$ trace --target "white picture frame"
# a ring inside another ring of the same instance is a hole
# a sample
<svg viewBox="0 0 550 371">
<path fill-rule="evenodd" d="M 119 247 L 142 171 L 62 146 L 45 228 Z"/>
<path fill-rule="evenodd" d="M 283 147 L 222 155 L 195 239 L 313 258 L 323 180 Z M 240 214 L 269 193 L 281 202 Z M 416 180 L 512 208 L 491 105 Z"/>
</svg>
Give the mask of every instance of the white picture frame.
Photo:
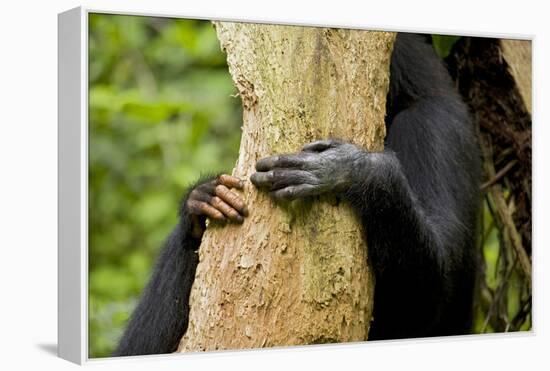
<svg viewBox="0 0 550 371">
<path fill-rule="evenodd" d="M 175 14 L 164 14 L 78 7 L 59 14 L 58 23 L 58 167 L 58 345 L 58 355 L 62 358 L 77 364 L 83 365 L 90 361 L 88 354 L 88 159 L 88 14 L 98 13 L 205 19 L 203 17 Z M 463 32 L 462 35 L 501 37 L 534 40 L 533 35 L 504 34 Z M 515 336 L 531 336 L 533 331 L 515 334 Z M 320 24 L 301 24 L 309 26 L 323 26 Z M 240 20 L 216 18 L 219 20 L 236 21 Z M 265 22 L 270 23 L 285 24 L 284 22 Z M 300 24 L 294 21 L 286 24 Z M 412 32 L 421 30 L 407 29 Z M 390 31 L 402 31 L 394 28 Z M 169 354 L 161 357 L 171 357 Z"/>
</svg>

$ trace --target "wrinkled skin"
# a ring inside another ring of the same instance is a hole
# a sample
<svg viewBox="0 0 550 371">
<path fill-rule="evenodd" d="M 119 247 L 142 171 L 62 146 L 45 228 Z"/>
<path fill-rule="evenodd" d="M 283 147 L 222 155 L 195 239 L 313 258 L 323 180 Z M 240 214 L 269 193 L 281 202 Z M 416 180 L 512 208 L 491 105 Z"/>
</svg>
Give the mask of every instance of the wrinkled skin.
<svg viewBox="0 0 550 371">
<path fill-rule="evenodd" d="M 229 221 L 241 224 L 248 215 L 247 207 L 239 194 L 231 191 L 232 188 L 243 190 L 244 183 L 240 179 L 226 174 L 222 174 L 195 187 L 190 193 L 185 203 L 184 209 L 191 218 L 193 224 L 192 229 L 192 235 L 196 238 L 202 237 L 206 224 L 206 218 L 221 222 Z"/>
<path fill-rule="evenodd" d="M 352 144 L 333 139 L 328 139 L 314 142 L 305 146 L 301 152 L 294 154 L 277 155 L 265 158 L 257 162 L 256 167 L 257 172 L 251 175 L 251 182 L 260 189 L 268 191 L 271 196 L 278 200 L 289 200 L 328 193 L 339 193 L 347 190 L 352 182 L 352 174 L 358 170 L 365 168 L 367 159 L 366 152 Z"/>
</svg>

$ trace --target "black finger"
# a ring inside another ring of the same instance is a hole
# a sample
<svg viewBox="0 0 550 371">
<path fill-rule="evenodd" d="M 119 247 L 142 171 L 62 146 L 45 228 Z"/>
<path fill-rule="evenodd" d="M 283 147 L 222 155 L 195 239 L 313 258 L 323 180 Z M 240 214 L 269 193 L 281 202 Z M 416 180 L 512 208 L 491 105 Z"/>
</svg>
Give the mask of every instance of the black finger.
<svg viewBox="0 0 550 371">
<path fill-rule="evenodd" d="M 291 186 L 304 184 L 308 184 L 315 185 L 319 183 L 316 177 L 310 172 L 302 170 L 274 170 L 273 173 L 274 173 L 272 182 L 270 190 L 275 190 Z"/>
<path fill-rule="evenodd" d="M 215 188 L 218 183 L 218 182 L 217 178 L 208 182 L 201 184 L 194 189 L 193 192 L 198 191 L 196 192 L 201 193 L 209 195 L 214 195 Z"/>
<path fill-rule="evenodd" d="M 271 196 L 278 200 L 288 200 L 286 201 L 294 200 L 300 198 L 311 196 L 318 194 L 318 187 L 310 184 L 301 184 L 301 185 L 286 187 L 273 192 L 271 192 Z"/>
<path fill-rule="evenodd" d="M 301 154 L 289 155 L 279 155 L 267 157 L 260 160 L 256 163 L 256 171 L 267 171 L 271 170 L 275 168 L 304 168 L 307 164 L 307 157 Z"/>
<path fill-rule="evenodd" d="M 287 187 L 292 185 L 309 184 L 315 185 L 319 183 L 316 177 L 310 172 L 302 170 L 292 170 L 280 169 L 267 172 L 259 172 L 254 174 L 251 178 L 252 182 L 257 186 L 262 188 L 266 188 L 273 191 L 279 189 Z"/>
<path fill-rule="evenodd" d="M 340 140 L 331 139 L 327 139 L 325 140 L 321 140 L 313 142 L 303 147 L 302 151 L 309 152 L 321 152 L 327 149 L 334 147 L 342 142 L 338 141 Z"/>
<path fill-rule="evenodd" d="M 262 188 L 270 188 L 272 183 L 273 177 L 273 171 L 269 171 L 267 172 L 257 172 L 251 175 L 250 179 L 253 184 L 257 187 Z"/>
</svg>

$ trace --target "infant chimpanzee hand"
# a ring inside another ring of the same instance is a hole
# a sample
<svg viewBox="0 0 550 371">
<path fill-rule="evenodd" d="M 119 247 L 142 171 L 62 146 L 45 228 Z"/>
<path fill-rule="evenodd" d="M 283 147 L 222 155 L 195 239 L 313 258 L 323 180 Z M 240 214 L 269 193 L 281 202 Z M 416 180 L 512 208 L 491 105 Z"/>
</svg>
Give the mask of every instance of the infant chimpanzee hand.
<svg viewBox="0 0 550 371">
<path fill-rule="evenodd" d="M 248 211 L 246 206 L 240 195 L 230 189 L 232 188 L 243 189 L 244 184 L 239 178 L 224 174 L 197 186 L 191 191 L 184 206 L 193 223 L 192 234 L 195 238 L 201 238 L 204 232 L 206 217 L 210 218 L 217 221 L 229 221 L 239 223 L 243 223 L 244 217 L 248 216 Z"/>
</svg>

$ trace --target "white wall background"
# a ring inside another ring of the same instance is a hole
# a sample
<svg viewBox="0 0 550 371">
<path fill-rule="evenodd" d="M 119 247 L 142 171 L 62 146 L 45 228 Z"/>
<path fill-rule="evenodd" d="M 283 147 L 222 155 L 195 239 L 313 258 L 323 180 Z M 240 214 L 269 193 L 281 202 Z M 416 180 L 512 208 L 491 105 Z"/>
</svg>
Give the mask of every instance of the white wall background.
<svg viewBox="0 0 550 371">
<path fill-rule="evenodd" d="M 431 369 L 462 370 L 466 368 L 512 370 L 547 368 L 550 364 L 548 353 L 550 341 L 548 288 L 550 265 L 547 226 L 550 221 L 547 168 L 550 116 L 549 112 L 550 90 L 549 20 L 544 1 L 486 1 L 454 0 L 445 3 L 441 1 L 375 1 L 376 5 L 358 1 L 310 2 L 313 6 L 293 0 L 261 1 L 250 2 L 240 1 L 172 1 L 163 0 L 75 1 L 71 0 L 43 1 L 4 1 L 0 18 L 0 334 L 0 368 L 4 370 L 32 369 L 49 370 L 66 370 L 78 367 L 55 357 L 57 322 L 57 81 L 57 13 L 82 4 L 101 9 L 113 9 L 201 16 L 355 26 L 454 33 L 535 35 L 534 84 L 534 183 L 535 199 L 534 206 L 535 335 L 505 337 L 493 336 L 462 339 L 398 342 L 379 344 L 319 347 L 301 349 L 243 352 L 203 355 L 95 362 L 87 367 L 104 370 L 180 370 L 194 367 L 223 370 L 227 368 L 278 370 L 282 368 L 323 369 Z"/>
</svg>

